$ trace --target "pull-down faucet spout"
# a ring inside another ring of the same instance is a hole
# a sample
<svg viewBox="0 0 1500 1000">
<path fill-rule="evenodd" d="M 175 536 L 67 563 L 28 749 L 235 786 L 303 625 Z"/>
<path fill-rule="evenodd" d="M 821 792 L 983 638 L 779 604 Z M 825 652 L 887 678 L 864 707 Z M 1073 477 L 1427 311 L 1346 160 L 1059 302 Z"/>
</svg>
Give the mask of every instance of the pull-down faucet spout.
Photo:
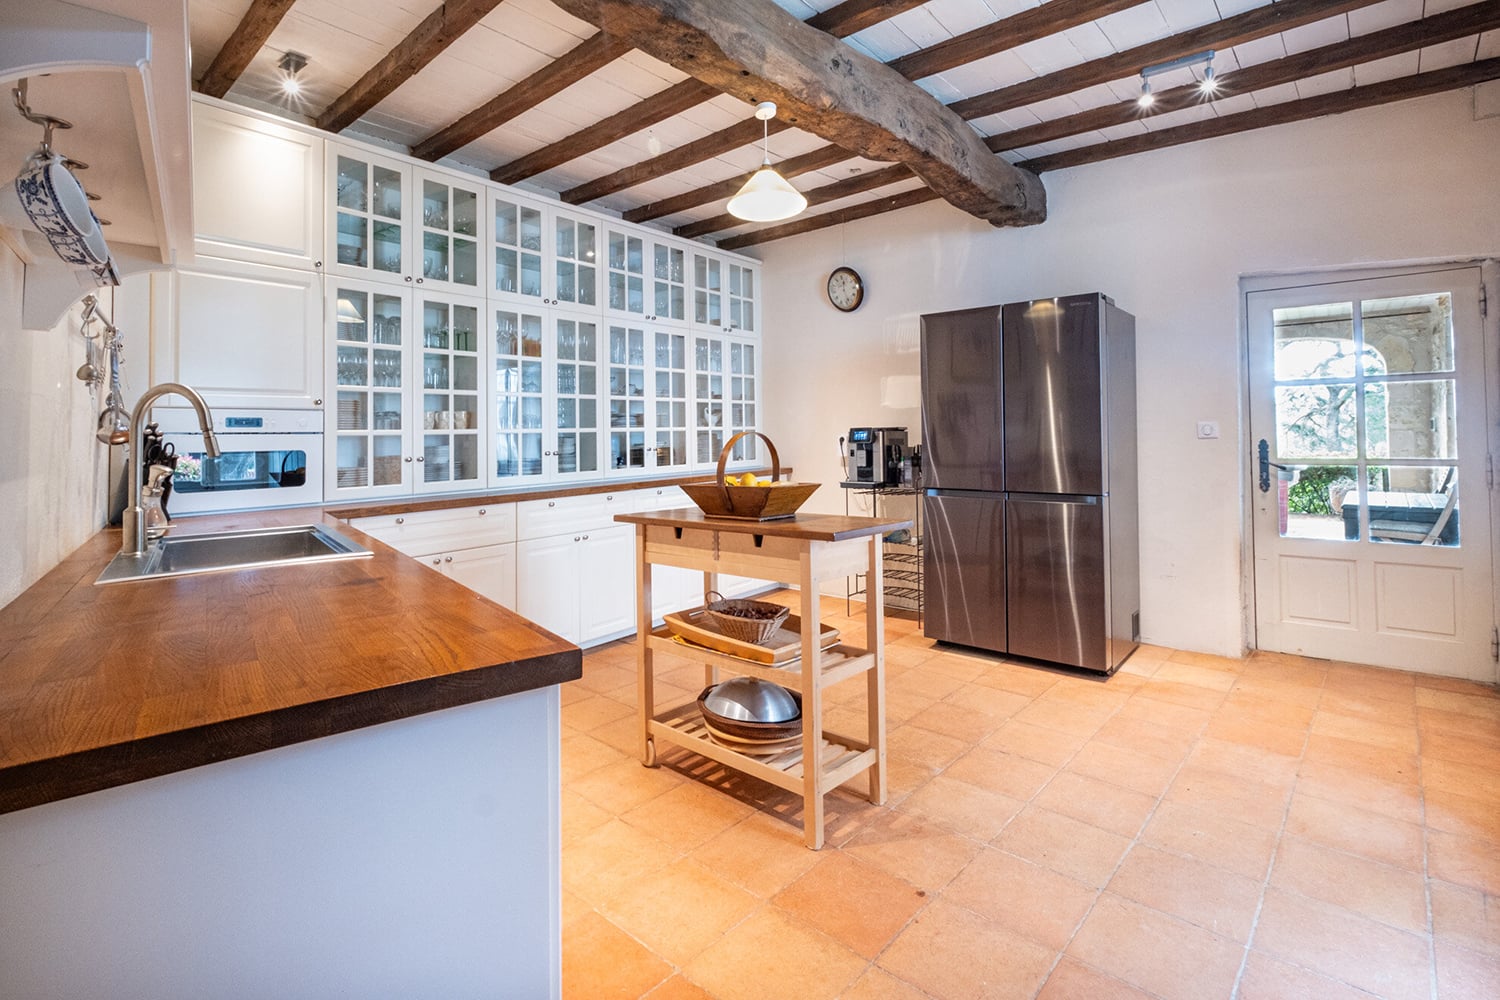
<svg viewBox="0 0 1500 1000">
<path fill-rule="evenodd" d="M 128 502 L 122 518 L 123 535 L 121 553 L 138 556 L 146 552 L 145 512 L 141 504 L 141 492 L 145 470 L 140 465 L 144 449 L 144 432 L 145 416 L 153 402 L 166 395 L 175 394 L 185 397 L 195 410 L 204 438 L 204 448 L 207 458 L 217 458 L 221 453 L 214 433 L 212 415 L 206 403 L 197 391 L 184 384 L 165 382 L 146 390 L 135 405 L 130 418 L 129 453 L 127 463 Z"/>
</svg>

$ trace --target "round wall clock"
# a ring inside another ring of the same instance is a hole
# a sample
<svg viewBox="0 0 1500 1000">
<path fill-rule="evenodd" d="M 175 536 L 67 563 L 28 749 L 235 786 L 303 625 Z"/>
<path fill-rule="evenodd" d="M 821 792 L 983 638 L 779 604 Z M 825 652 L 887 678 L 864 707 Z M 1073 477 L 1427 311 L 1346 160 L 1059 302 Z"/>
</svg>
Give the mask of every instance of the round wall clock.
<svg viewBox="0 0 1500 1000">
<path fill-rule="evenodd" d="M 852 267 L 840 266 L 832 271 L 827 282 L 827 292 L 830 303 L 840 310 L 846 312 L 851 312 L 859 308 L 864 298 L 865 288 L 861 277 Z"/>
</svg>

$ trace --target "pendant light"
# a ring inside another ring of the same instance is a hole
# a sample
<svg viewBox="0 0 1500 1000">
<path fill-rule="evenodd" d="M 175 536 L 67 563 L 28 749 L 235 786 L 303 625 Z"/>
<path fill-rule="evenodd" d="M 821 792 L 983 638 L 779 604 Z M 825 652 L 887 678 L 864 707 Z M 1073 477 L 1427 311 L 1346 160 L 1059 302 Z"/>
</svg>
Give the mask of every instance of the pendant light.
<svg viewBox="0 0 1500 1000">
<path fill-rule="evenodd" d="M 757 222 L 780 221 L 797 215 L 807 207 L 807 199 L 774 170 L 770 164 L 768 146 L 768 121 L 776 115 L 776 104 L 768 101 L 758 104 L 754 115 L 763 122 L 763 165 L 727 204 L 727 209 L 730 214 L 744 221 Z"/>
</svg>

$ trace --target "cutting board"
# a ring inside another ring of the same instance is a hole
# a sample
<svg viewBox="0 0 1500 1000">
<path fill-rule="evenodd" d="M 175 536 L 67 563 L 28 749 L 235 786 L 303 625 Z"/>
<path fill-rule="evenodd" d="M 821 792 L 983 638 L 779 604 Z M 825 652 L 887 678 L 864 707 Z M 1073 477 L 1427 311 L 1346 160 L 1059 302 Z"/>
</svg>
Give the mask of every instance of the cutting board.
<svg viewBox="0 0 1500 1000">
<path fill-rule="evenodd" d="M 751 643 L 724 634 L 712 617 L 701 608 L 694 608 L 664 615 L 665 628 L 671 633 L 693 644 L 762 664 L 779 664 L 798 658 L 801 654 L 801 620 L 799 615 L 789 615 L 780 628 L 762 643 Z M 826 649 L 838 642 L 839 630 L 828 625 L 820 625 L 820 648 Z"/>
</svg>

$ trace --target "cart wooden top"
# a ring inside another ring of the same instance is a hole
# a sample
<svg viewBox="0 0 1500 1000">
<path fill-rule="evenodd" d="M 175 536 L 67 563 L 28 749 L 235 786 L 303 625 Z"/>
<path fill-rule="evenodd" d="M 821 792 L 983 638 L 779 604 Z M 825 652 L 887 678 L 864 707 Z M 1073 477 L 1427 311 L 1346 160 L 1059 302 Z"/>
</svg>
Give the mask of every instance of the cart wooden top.
<svg viewBox="0 0 1500 1000">
<path fill-rule="evenodd" d="M 753 535 L 783 537 L 811 541 L 839 541 L 886 533 L 913 526 L 911 519 L 864 517 L 828 514 L 800 513 L 788 518 L 766 521 L 756 521 L 706 516 L 696 508 L 677 509 L 617 514 L 614 520 L 629 523 Z"/>
</svg>

